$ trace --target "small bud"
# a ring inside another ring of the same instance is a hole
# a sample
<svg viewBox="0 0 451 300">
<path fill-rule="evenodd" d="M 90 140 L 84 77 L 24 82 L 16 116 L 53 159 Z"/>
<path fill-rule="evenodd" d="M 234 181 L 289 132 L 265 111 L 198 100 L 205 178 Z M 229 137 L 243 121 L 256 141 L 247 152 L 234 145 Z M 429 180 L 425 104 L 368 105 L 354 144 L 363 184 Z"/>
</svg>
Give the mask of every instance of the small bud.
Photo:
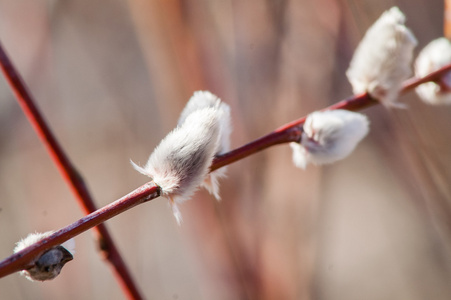
<svg viewBox="0 0 451 300">
<path fill-rule="evenodd" d="M 435 71 L 446 65 L 451 63 L 451 43 L 447 38 L 443 37 L 432 41 L 421 51 L 416 60 L 415 65 L 415 72 L 417 77 L 423 77 L 434 71 Z M 429 82 L 422 84 L 416 88 L 416 92 L 422 101 L 428 104 L 436 105 L 447 104 L 451 104 L 451 71 L 442 76 L 440 82 Z"/>
<path fill-rule="evenodd" d="M 300 168 L 305 169 L 308 163 L 311 163 L 319 165 L 334 162 L 344 158 L 349 155 L 368 132 L 369 124 L 367 117 L 365 115 L 344 110 L 330 110 L 332 111 L 314 112 L 308 116 L 303 127 L 303 132 L 300 143 L 289 143 L 293 150 L 293 161 L 296 166 Z"/>
<path fill-rule="evenodd" d="M 198 109 L 188 114 L 180 124 L 163 139 L 150 156 L 148 161 L 143 168 L 131 162 L 135 169 L 145 175 L 151 177 L 155 184 L 161 188 L 163 196 L 169 198 L 173 213 L 179 225 L 181 221 L 181 216 L 177 204 L 189 199 L 198 187 L 205 179 L 209 171 L 209 168 L 218 149 L 220 134 L 221 120 L 223 117 L 224 111 L 217 106 Z"/>
<path fill-rule="evenodd" d="M 31 281 L 44 281 L 53 279 L 59 275 L 63 267 L 67 262 L 72 261 L 75 247 L 75 243 L 73 239 L 71 239 L 60 245 L 54 247 L 46 251 L 34 260 L 28 268 L 19 272 Z M 53 234 L 53 231 L 42 233 L 34 233 L 30 234 L 25 238 L 18 242 L 16 247 L 14 249 L 14 254 L 37 242 Z"/>
<path fill-rule="evenodd" d="M 223 102 L 215 95 L 207 91 L 196 91 L 186 105 L 180 116 L 178 123 L 179 127 L 184 122 L 188 115 L 195 111 L 208 107 L 217 109 L 222 111 L 222 113 L 219 122 L 219 143 L 214 156 L 228 152 L 230 149 L 230 136 L 231 132 L 230 109 L 229 105 Z M 219 179 L 225 177 L 227 168 L 223 167 L 219 169 L 209 173 L 205 178 L 202 185 L 205 188 L 219 201 L 221 199 L 219 193 Z"/>
<path fill-rule="evenodd" d="M 411 73 L 411 63 L 413 56 L 413 50 L 418 43 L 412 32 L 404 25 L 405 21 L 405 15 L 396 7 L 394 7 L 383 13 L 379 19 L 369 28 L 356 50 L 346 74 L 353 88 L 354 95 L 367 92 L 373 97 L 388 107 L 406 107 L 397 101 L 397 100 L 403 81 L 409 77 Z"/>
</svg>

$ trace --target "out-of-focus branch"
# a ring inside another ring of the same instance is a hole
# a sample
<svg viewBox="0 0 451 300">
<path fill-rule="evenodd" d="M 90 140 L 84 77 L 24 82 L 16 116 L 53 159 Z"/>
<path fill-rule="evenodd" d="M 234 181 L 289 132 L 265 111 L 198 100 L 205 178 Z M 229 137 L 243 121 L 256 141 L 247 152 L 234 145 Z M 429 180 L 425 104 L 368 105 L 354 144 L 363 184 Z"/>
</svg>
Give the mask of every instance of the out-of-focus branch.
<svg viewBox="0 0 451 300">
<path fill-rule="evenodd" d="M 69 159 L 58 142 L 44 118 L 37 107 L 31 94 L 28 90 L 21 77 L 8 57 L 2 45 L 0 43 L 0 67 L 22 109 L 38 135 L 46 147 L 49 154 L 62 175 L 70 187 L 80 205 L 86 214 L 96 211 L 96 207 L 92 198 L 83 179 Z M 113 267 L 115 275 L 125 293 L 132 299 L 143 299 L 133 279 L 112 238 L 105 225 L 98 223 L 99 225 L 94 228 L 97 236 L 97 241 L 104 257 Z"/>
<path fill-rule="evenodd" d="M 451 39 L 451 0 L 444 0 L 444 36 L 449 39 Z"/>
<path fill-rule="evenodd" d="M 135 190 L 126 196 L 90 214 L 70 225 L 56 232 L 47 238 L 7 258 L 0 262 L 0 277 L 2 277 L 25 268 L 32 259 L 44 251 L 54 246 L 58 245 L 79 234 L 137 205 L 151 200 L 160 196 L 161 190 L 154 184 L 150 182 Z M 272 132 L 254 141 L 220 156 L 216 157 L 210 169 L 212 171 L 256 153 L 274 145 L 296 141 L 300 139 L 302 132 L 302 125 L 305 121 L 306 117 L 302 117 L 284 125 Z M 362 94 L 341 101 L 322 110 L 343 109 L 355 111 L 363 109 L 379 103 L 367 94 Z M 443 74 L 451 71 L 451 64 L 450 64 L 422 78 L 413 78 L 406 81 L 402 88 L 402 93 L 409 91 L 421 84 L 430 81 L 438 81 Z"/>
</svg>

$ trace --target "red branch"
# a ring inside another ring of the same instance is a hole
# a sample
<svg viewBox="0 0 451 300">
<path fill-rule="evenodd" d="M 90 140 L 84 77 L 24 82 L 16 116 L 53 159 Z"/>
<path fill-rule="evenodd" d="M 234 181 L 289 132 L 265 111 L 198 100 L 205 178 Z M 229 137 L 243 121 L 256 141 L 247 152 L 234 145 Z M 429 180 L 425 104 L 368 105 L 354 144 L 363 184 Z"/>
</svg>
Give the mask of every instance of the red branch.
<svg viewBox="0 0 451 300">
<path fill-rule="evenodd" d="M 247 144 L 215 158 L 211 168 L 212 171 L 224 166 L 232 163 L 274 145 L 291 142 L 299 140 L 301 130 L 307 116 L 305 116 L 280 127 L 271 133 Z M 357 111 L 380 103 L 379 102 L 366 93 L 365 94 L 357 95 L 339 102 L 321 110 L 326 110 L 343 109 L 353 111 Z M 412 78 L 404 82 L 401 93 L 405 93 L 426 82 L 433 81 L 438 81 L 443 74 L 451 70 L 451 64 L 450 64 L 422 78 Z"/>
<path fill-rule="evenodd" d="M 47 124 L 44 118 L 38 109 L 32 96 L 29 92 L 21 77 L 8 57 L 0 43 L 0 66 L 17 100 L 29 121 L 46 147 L 49 154 L 62 175 L 68 184 L 83 210 L 86 214 L 92 213 L 97 209 L 84 181 L 80 174 L 68 158 Z M 104 224 L 97 223 L 94 229 L 96 233 L 99 247 L 105 259 L 110 262 L 113 267 L 115 275 L 119 282 L 124 292 L 132 299 L 143 299 L 139 291 L 109 232 Z"/>
<path fill-rule="evenodd" d="M 48 237 L 38 242 L 7 258 L 0 262 L 0 278 L 23 269 L 33 261 L 39 254 L 72 238 L 86 231 L 127 210 L 137 205 L 150 200 L 156 198 L 160 195 L 160 189 L 154 183 L 149 182 L 131 192 L 131 193 L 86 216 L 66 227 L 54 233 Z"/>
<path fill-rule="evenodd" d="M 41 253 L 93 227 L 98 225 L 119 214 L 141 203 L 149 201 L 160 196 L 160 190 L 151 181 L 118 200 L 84 217 L 72 224 L 56 232 L 47 238 L 30 246 L 0 262 L 0 278 L 23 269 L 36 257 Z M 216 157 L 211 167 L 212 171 L 277 144 L 285 143 L 295 141 L 299 141 L 302 131 L 302 125 L 307 117 L 303 117 L 280 127 L 271 133 L 232 151 L 220 156 Z M 323 110 L 342 109 L 356 111 L 379 103 L 367 94 L 363 94 L 339 102 Z M 405 82 L 402 89 L 402 94 L 423 83 L 430 81 L 438 81 L 442 75 L 451 70 L 451 64 L 450 64 L 420 79 L 413 78 Z"/>
</svg>

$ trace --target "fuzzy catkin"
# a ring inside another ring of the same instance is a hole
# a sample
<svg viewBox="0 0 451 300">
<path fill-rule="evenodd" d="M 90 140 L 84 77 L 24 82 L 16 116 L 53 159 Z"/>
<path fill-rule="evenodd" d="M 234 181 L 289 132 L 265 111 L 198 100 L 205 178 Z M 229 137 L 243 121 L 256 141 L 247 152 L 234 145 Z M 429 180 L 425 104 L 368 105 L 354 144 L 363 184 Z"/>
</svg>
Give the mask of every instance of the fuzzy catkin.
<svg viewBox="0 0 451 300">
<path fill-rule="evenodd" d="M 369 128 L 369 122 L 365 115 L 345 110 L 332 110 L 330 111 L 316 112 L 309 114 L 303 127 L 303 132 L 300 143 L 289 143 L 293 151 L 293 161 L 296 166 L 303 169 L 310 163 L 318 165 L 332 163 L 348 156 L 368 132 Z"/>
<path fill-rule="evenodd" d="M 161 189 L 162 195 L 168 198 L 174 215 L 179 225 L 182 220 L 181 213 L 177 204 L 189 199 L 199 186 L 203 186 L 219 200 L 219 188 L 218 179 L 226 174 L 224 169 L 209 173 L 214 156 L 228 151 L 230 147 L 230 135 L 231 131 L 230 116 L 230 107 L 213 94 L 207 91 L 197 91 L 189 100 L 180 116 L 177 127 L 168 134 L 153 151 L 143 168 L 132 162 L 133 167 L 141 173 L 150 177 Z"/>
<path fill-rule="evenodd" d="M 405 21 L 405 17 L 398 7 L 394 7 L 383 13 L 380 17 L 367 31 L 357 48 L 354 54 L 346 74 L 352 86 L 354 94 L 358 94 L 367 92 L 374 98 L 378 100 L 387 107 L 405 107 L 400 103 L 397 100 L 403 81 L 411 75 L 411 63 L 413 56 L 413 50 L 418 43 L 412 32 L 404 25 Z"/>
<path fill-rule="evenodd" d="M 230 111 L 230 107 L 213 94 L 207 91 L 196 91 L 186 105 L 180 116 L 178 123 L 179 126 L 183 124 L 188 116 L 195 111 L 209 107 L 221 111 L 219 122 L 219 142 L 215 151 L 215 155 L 219 155 L 228 152 L 230 149 L 231 120 Z M 217 200 L 220 200 L 219 189 L 219 179 L 225 176 L 227 168 L 223 167 L 221 168 L 209 173 L 204 179 L 201 185 L 208 190 L 210 194 L 214 195 Z"/>
<path fill-rule="evenodd" d="M 51 280 L 57 277 L 66 263 L 73 259 L 73 255 L 75 252 L 75 243 L 73 239 L 71 239 L 60 245 L 51 248 L 34 259 L 32 265 L 26 269 L 19 272 L 31 281 L 42 281 Z M 44 233 L 31 233 L 25 238 L 19 241 L 14 249 L 14 254 L 49 236 L 55 232 L 49 231 Z"/>
<path fill-rule="evenodd" d="M 451 63 L 451 43 L 445 36 L 431 41 L 419 54 L 415 62 L 415 73 L 417 77 L 422 77 L 432 72 L 437 70 L 446 65 Z M 434 105 L 451 104 L 451 71 L 442 76 L 439 82 L 427 82 L 416 87 L 415 91 L 423 102 L 429 104 Z"/>
<path fill-rule="evenodd" d="M 173 213 L 179 225 L 181 221 L 181 214 L 176 204 L 188 200 L 195 191 L 204 180 L 208 173 L 216 151 L 218 149 L 220 126 L 220 119 L 223 112 L 217 108 L 211 107 L 207 107 L 195 111 L 189 114 L 184 121 L 166 136 L 155 149 L 150 156 L 145 166 L 141 167 L 132 162 L 135 169 L 143 174 L 149 176 L 161 188 L 163 196 L 169 198 Z"/>
<path fill-rule="evenodd" d="M 145 166 L 143 168 L 135 166 L 137 170 L 151 178 L 162 189 L 163 195 L 172 195 L 177 203 L 189 198 L 204 178 L 213 159 L 215 150 L 217 146 L 219 138 L 219 117 L 215 110 L 211 108 L 206 108 L 194 112 L 188 116 L 184 123 L 177 127 L 166 136 L 154 150 Z"/>
</svg>

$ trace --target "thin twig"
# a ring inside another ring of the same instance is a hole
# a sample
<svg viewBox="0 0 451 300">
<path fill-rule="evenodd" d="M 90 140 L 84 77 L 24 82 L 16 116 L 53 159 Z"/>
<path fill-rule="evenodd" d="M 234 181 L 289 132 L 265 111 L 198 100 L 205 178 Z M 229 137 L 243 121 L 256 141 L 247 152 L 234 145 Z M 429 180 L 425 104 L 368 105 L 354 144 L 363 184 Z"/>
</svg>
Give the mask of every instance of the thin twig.
<svg viewBox="0 0 451 300">
<path fill-rule="evenodd" d="M 295 141 L 298 137 L 296 135 L 305 121 L 306 117 L 305 116 L 280 127 L 273 132 L 241 147 L 219 156 L 214 161 L 211 168 L 212 171 L 246 157 L 274 145 L 284 143 Z M 366 92 L 365 94 L 357 95 L 347 99 L 343 100 L 321 110 L 326 110 L 343 109 L 353 111 L 357 111 L 380 103 L 376 100 L 372 98 Z M 422 78 L 412 78 L 404 82 L 401 93 L 405 93 L 413 89 L 423 83 L 431 81 L 438 81 L 443 74 L 451 70 L 451 63 L 433 72 Z"/>
<path fill-rule="evenodd" d="M 153 183 L 149 182 L 131 192 L 131 193 L 84 217 L 68 226 L 63 228 L 44 239 L 7 258 L 0 262 L 0 278 L 21 270 L 32 261 L 37 256 L 41 253 L 68 240 L 73 237 L 82 233 L 131 208 L 137 205 L 160 196 L 160 189 Z"/>
<path fill-rule="evenodd" d="M 0 43 L 0 66 L 17 100 L 29 121 L 46 147 L 49 154 L 62 175 L 70 187 L 80 205 L 86 214 L 96 211 L 96 207 L 84 181 L 80 174 L 72 164 L 55 137 L 44 118 L 37 107 L 32 96 L 29 92 L 20 75 L 16 70 Z M 143 299 L 136 285 L 109 232 L 103 223 L 93 229 L 95 230 L 99 247 L 105 259 L 113 266 L 115 275 L 119 281 L 124 292 L 132 299 Z"/>
<path fill-rule="evenodd" d="M 161 190 L 151 182 L 149 182 L 116 201 L 84 217 L 72 224 L 56 232 L 47 238 L 28 247 L 19 252 L 14 254 L 0 262 L 0 278 L 23 269 L 35 257 L 46 250 L 54 246 L 58 245 L 79 234 L 141 203 L 149 201 L 160 196 Z M 302 125 L 305 121 L 305 116 L 280 127 L 271 133 L 232 151 L 216 158 L 211 167 L 212 171 L 277 144 L 286 143 L 299 140 L 302 129 Z M 363 94 L 339 102 L 324 109 L 325 110 L 337 109 L 358 110 L 380 103 L 367 94 Z M 450 64 L 422 78 L 413 78 L 405 82 L 401 92 L 404 93 L 427 81 L 437 81 L 442 75 L 451 70 L 451 64 Z"/>
</svg>

